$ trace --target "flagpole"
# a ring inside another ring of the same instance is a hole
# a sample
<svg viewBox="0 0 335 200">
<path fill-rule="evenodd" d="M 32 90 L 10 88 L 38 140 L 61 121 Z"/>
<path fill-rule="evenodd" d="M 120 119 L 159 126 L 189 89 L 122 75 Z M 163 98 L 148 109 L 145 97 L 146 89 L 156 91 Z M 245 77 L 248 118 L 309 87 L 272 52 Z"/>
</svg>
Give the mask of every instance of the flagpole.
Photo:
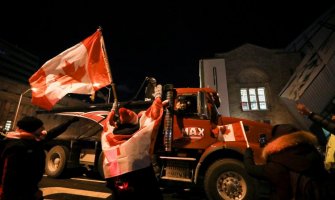
<svg viewBox="0 0 335 200">
<path fill-rule="evenodd" d="M 251 147 L 249 145 L 249 144 L 248 140 L 246 136 L 246 135 L 242 121 L 240 121 L 240 126 L 241 124 L 243 134 L 246 142 L 247 148 Z"/>
<path fill-rule="evenodd" d="M 28 89 L 22 93 L 21 93 L 18 103 L 14 119 L 13 124 L 13 128 L 15 128 L 16 127 L 16 123 L 17 119 L 20 106 L 23 96 L 24 95 L 32 89 L 30 88 Z"/>
<path fill-rule="evenodd" d="M 98 29 L 101 33 L 101 42 L 102 48 L 104 52 L 104 59 L 107 66 L 107 69 L 109 73 L 110 78 L 112 83 L 111 84 L 112 89 L 114 98 L 114 103 L 117 103 L 118 101 L 116 91 L 115 84 L 113 83 L 112 74 L 110 69 L 110 65 L 108 59 L 107 53 L 104 40 L 102 33 L 102 29 L 100 26 Z"/>
<path fill-rule="evenodd" d="M 108 96 L 107 103 L 109 104 L 110 103 L 111 89 L 112 88 L 106 87 L 108 91 Z"/>
</svg>

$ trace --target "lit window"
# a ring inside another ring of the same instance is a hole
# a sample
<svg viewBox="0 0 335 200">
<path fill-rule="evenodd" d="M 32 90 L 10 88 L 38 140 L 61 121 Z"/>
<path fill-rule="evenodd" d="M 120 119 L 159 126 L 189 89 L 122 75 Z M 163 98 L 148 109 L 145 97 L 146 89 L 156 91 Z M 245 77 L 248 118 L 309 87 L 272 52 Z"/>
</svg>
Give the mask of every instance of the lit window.
<svg viewBox="0 0 335 200">
<path fill-rule="evenodd" d="M 267 110 L 266 96 L 264 87 L 259 87 L 257 88 L 242 88 L 240 89 L 241 101 L 241 106 L 243 111 L 248 111 L 263 110 Z"/>
<path fill-rule="evenodd" d="M 11 120 L 7 120 L 5 126 L 4 130 L 6 131 L 10 131 L 12 126 L 12 121 Z"/>
</svg>

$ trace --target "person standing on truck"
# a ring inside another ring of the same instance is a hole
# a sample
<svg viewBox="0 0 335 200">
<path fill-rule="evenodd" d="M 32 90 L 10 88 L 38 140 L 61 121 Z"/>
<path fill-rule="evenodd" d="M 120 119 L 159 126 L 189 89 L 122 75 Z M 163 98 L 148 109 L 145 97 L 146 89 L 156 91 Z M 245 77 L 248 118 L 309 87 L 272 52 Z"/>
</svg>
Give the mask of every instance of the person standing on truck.
<svg viewBox="0 0 335 200">
<path fill-rule="evenodd" d="M 137 114 L 133 111 L 125 108 L 119 108 L 119 123 L 116 123 L 114 118 L 115 114 L 116 106 L 113 106 L 107 118 L 101 138 L 102 149 L 104 153 L 103 169 L 106 186 L 111 190 L 113 200 L 153 199 L 158 200 L 163 200 L 163 196 L 153 167 L 152 158 L 154 144 L 163 112 L 163 107 L 167 104 L 167 100 L 162 102 L 161 97 L 161 86 L 160 89 L 155 88 L 155 99 L 152 104 L 148 109 Z"/>
<path fill-rule="evenodd" d="M 45 167 L 45 159 L 44 142 L 48 141 L 60 135 L 74 122 L 79 120 L 77 117 L 73 118 L 66 122 L 48 131 L 44 130 L 43 122 L 40 119 L 33 116 L 26 116 L 17 122 L 17 127 L 15 131 L 7 133 L 5 139 L 1 142 L 2 152 L 1 150 L 0 169 L 0 200 L 43 200 L 43 192 L 37 187 L 43 176 Z"/>
<path fill-rule="evenodd" d="M 281 124 L 279 125 L 275 125 L 272 130 L 272 138 L 264 148 L 262 154 L 266 162 L 265 164 L 255 164 L 253 155 L 253 151 L 251 148 L 247 148 L 244 155 L 244 164 L 247 171 L 253 177 L 264 180 L 269 181 L 272 191 L 271 189 L 270 199 L 273 200 L 293 199 L 294 188 L 298 185 L 291 184 L 290 170 L 300 174 L 304 174 L 320 182 L 326 178 L 328 174 L 323 165 L 323 161 L 322 157 L 315 146 L 318 142 L 316 136 L 310 132 L 299 130 L 295 127 L 289 124 Z M 316 197 L 311 199 L 317 200 L 322 198 Z M 315 192 L 317 188 L 313 189 L 309 192 Z"/>
</svg>

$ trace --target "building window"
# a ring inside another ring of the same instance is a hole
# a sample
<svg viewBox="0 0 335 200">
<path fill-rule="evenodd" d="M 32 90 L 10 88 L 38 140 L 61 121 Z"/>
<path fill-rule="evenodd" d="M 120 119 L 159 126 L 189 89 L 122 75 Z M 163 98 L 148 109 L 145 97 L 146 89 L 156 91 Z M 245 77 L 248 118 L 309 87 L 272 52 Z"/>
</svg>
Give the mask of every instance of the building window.
<svg viewBox="0 0 335 200">
<path fill-rule="evenodd" d="M 242 88 L 240 89 L 241 101 L 241 106 L 243 111 L 252 111 L 263 110 L 267 110 L 266 96 L 264 87 L 258 87 L 256 88 Z"/>
<path fill-rule="evenodd" d="M 7 120 L 4 128 L 5 131 L 10 131 L 12 127 L 12 121 L 11 120 Z"/>
</svg>

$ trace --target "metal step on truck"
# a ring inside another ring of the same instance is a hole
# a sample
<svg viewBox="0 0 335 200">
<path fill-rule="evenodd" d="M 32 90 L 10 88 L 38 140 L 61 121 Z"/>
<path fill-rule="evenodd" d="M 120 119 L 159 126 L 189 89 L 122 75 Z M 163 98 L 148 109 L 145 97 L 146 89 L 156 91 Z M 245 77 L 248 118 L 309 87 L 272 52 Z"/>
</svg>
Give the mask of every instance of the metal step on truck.
<svg viewBox="0 0 335 200">
<path fill-rule="evenodd" d="M 218 126 L 227 126 L 239 123 L 243 128 L 238 131 L 243 131 L 247 141 L 254 150 L 255 163 L 264 163 L 261 154 L 262 148 L 271 136 L 271 125 L 254 121 L 239 118 L 222 116 L 218 111 L 220 104 L 219 96 L 216 91 L 210 88 L 174 88 L 172 84 L 163 85 L 162 100 L 168 100 L 168 105 L 164 110 L 161 124 L 154 143 L 153 162 L 161 188 L 172 188 L 176 189 L 191 188 L 197 188 L 204 191 L 208 199 L 215 200 L 228 200 L 259 199 L 262 193 L 261 183 L 248 175 L 243 165 L 243 154 L 247 146 L 246 140 L 227 139 L 213 131 Z M 85 108 L 66 108 L 38 113 L 42 114 L 55 114 L 65 116 L 76 116 L 81 117 L 83 121 L 79 123 L 80 128 L 75 131 L 81 132 L 78 137 L 70 140 L 56 140 L 47 148 L 46 175 L 54 177 L 58 177 L 69 167 L 84 165 L 92 167 L 103 177 L 102 162 L 104 156 L 101 150 L 100 136 L 106 118 L 112 107 L 111 103 L 101 105 L 91 105 Z M 144 101 L 118 102 L 118 107 L 124 107 L 138 112 L 147 109 L 152 103 L 152 99 Z M 187 107 L 181 111 L 177 106 L 182 100 Z"/>
</svg>

